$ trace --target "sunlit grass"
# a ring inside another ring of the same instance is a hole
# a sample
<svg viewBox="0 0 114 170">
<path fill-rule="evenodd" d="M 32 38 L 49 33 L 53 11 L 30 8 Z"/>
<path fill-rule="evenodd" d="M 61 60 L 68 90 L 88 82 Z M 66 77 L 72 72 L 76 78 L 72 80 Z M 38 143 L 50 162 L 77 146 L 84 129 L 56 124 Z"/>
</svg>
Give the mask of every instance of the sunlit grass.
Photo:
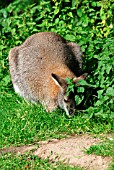
<svg viewBox="0 0 114 170">
<path fill-rule="evenodd" d="M 11 93 L 5 93 L 1 95 L 0 100 L 0 134 L 1 138 L 0 143 L 0 147 L 3 147 L 9 145 L 18 145 L 22 144 L 33 143 L 41 140 L 45 140 L 51 138 L 57 138 L 59 139 L 68 135 L 76 133 L 76 134 L 87 133 L 97 134 L 102 133 L 113 131 L 113 123 L 95 119 L 94 118 L 90 119 L 91 120 L 83 118 L 83 113 L 79 113 L 74 116 L 75 117 L 69 118 L 68 118 L 62 110 L 58 110 L 51 113 L 47 113 L 40 104 L 36 105 L 37 104 L 30 104 L 26 102 L 21 98 L 15 94 Z"/>
<path fill-rule="evenodd" d="M 57 170 L 55 169 L 60 170 L 83 170 L 82 168 L 76 167 L 71 167 L 67 165 L 65 165 L 61 162 L 55 163 L 49 163 L 48 158 L 47 160 L 43 160 L 39 158 L 36 156 L 31 155 L 27 154 L 23 155 L 15 155 L 8 153 L 9 154 L 2 155 L 0 158 L 0 169 L 5 170 L 11 170 L 9 169 L 17 170 L 24 170 L 22 169 L 29 170 L 27 169 L 32 170 Z"/>
</svg>

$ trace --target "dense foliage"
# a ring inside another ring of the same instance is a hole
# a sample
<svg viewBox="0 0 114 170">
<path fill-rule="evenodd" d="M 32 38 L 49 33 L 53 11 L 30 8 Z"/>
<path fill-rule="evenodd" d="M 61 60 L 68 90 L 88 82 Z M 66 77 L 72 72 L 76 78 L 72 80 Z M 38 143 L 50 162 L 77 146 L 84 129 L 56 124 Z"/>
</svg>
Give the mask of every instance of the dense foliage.
<svg viewBox="0 0 114 170">
<path fill-rule="evenodd" d="M 89 74 L 87 82 L 94 85 L 93 87 L 85 86 L 85 92 L 83 89 L 79 90 L 82 94 L 83 91 L 85 95 L 85 97 L 83 101 L 85 109 L 86 107 L 87 118 L 90 118 L 94 116 L 107 120 L 108 119 L 112 120 L 114 117 L 113 98 L 114 100 L 114 80 L 113 76 L 114 60 L 114 32 L 113 28 L 114 16 L 114 5 L 113 0 L 107 1 L 109 0 L 85 0 L 81 1 L 77 0 L 43 0 L 39 1 L 25 0 L 17 0 L 11 3 L 6 7 L 0 9 L 0 27 L 1 31 L 0 56 L 0 92 L 2 96 L 4 92 L 7 92 L 12 89 L 10 75 L 9 76 L 8 58 L 8 54 L 9 50 L 13 47 L 21 44 L 26 38 L 34 33 L 44 31 L 50 31 L 55 32 L 59 34 L 69 41 L 77 42 L 81 46 L 84 56 L 83 54 L 84 65 L 83 69 Z"/>
</svg>

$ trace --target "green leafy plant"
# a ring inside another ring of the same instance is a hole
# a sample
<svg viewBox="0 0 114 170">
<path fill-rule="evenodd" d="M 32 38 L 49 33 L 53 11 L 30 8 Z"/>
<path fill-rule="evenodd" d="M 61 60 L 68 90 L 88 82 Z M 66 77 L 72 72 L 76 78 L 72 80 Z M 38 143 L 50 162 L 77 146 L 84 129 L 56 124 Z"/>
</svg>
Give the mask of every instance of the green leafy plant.
<svg viewBox="0 0 114 170">
<path fill-rule="evenodd" d="M 67 91 L 67 95 L 71 92 L 75 93 L 76 94 L 75 97 L 76 105 L 82 104 L 80 103 L 83 101 L 84 97 L 84 93 L 86 89 L 86 87 L 94 87 L 94 85 L 87 83 L 87 81 L 80 79 L 82 80 L 77 80 L 79 81 L 75 84 L 74 84 L 72 79 L 67 78 L 66 81 L 67 79 L 68 86 Z"/>
<path fill-rule="evenodd" d="M 84 104 L 84 112 L 88 114 L 84 114 L 85 118 L 91 118 L 94 116 L 101 119 L 106 120 L 111 120 L 112 123 L 114 118 L 113 100 L 114 88 L 113 81 L 114 83 L 113 73 L 114 63 L 113 59 L 114 53 L 114 38 L 113 23 L 114 5 L 113 0 L 108 1 L 106 0 L 100 1 L 86 0 L 82 1 L 74 0 L 71 1 L 67 0 L 43 0 L 39 1 L 33 0 L 27 1 L 17 0 L 5 7 L 0 9 L 0 26 L 1 30 L 0 37 L 1 35 L 0 54 L 0 92 L 4 93 L 12 89 L 11 79 L 10 79 L 8 63 L 8 53 L 11 48 L 19 45 L 28 37 L 32 34 L 43 31 L 52 31 L 57 33 L 64 37 L 66 40 L 76 42 L 80 45 L 83 52 L 83 68 L 89 75 L 87 79 L 88 84 L 77 87 L 77 94 L 75 98 L 77 105 Z M 69 90 L 73 90 L 74 87 L 71 82 L 69 86 Z M 89 83 L 95 86 L 94 87 L 90 87 Z"/>
</svg>

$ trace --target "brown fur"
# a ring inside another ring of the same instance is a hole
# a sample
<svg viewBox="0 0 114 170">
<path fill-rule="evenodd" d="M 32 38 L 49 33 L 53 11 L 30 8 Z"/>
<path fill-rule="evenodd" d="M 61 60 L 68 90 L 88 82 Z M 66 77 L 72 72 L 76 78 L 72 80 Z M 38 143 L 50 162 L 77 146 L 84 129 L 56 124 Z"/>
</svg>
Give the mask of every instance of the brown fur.
<svg viewBox="0 0 114 170">
<path fill-rule="evenodd" d="M 36 102 L 40 101 L 45 107 L 47 111 L 51 111 L 56 108 L 59 104 L 58 103 L 58 94 L 63 91 L 64 91 L 63 87 L 59 87 L 61 86 L 54 82 L 58 80 L 54 81 L 52 77 L 52 73 L 57 75 L 63 79 L 66 79 L 66 77 L 73 78 L 80 75 L 81 73 L 82 62 L 81 55 L 82 54 L 80 48 L 77 44 L 70 42 L 68 42 L 58 35 L 54 33 L 50 32 L 41 32 L 43 33 L 38 33 L 31 36 L 21 45 L 10 50 L 9 55 L 9 62 L 11 78 L 12 78 L 12 82 L 16 91 L 22 96 L 27 99 L 32 100 Z M 19 90 L 16 90 L 15 86 L 17 86 Z"/>
</svg>

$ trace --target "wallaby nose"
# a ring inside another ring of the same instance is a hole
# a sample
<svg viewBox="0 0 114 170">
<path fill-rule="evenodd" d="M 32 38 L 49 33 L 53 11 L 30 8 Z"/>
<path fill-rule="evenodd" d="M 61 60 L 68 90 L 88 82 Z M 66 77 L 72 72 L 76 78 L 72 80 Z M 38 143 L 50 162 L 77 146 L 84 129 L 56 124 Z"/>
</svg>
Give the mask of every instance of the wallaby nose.
<svg viewBox="0 0 114 170">
<path fill-rule="evenodd" d="M 74 111 L 73 110 L 69 110 L 69 116 L 73 116 L 74 115 Z"/>
</svg>

